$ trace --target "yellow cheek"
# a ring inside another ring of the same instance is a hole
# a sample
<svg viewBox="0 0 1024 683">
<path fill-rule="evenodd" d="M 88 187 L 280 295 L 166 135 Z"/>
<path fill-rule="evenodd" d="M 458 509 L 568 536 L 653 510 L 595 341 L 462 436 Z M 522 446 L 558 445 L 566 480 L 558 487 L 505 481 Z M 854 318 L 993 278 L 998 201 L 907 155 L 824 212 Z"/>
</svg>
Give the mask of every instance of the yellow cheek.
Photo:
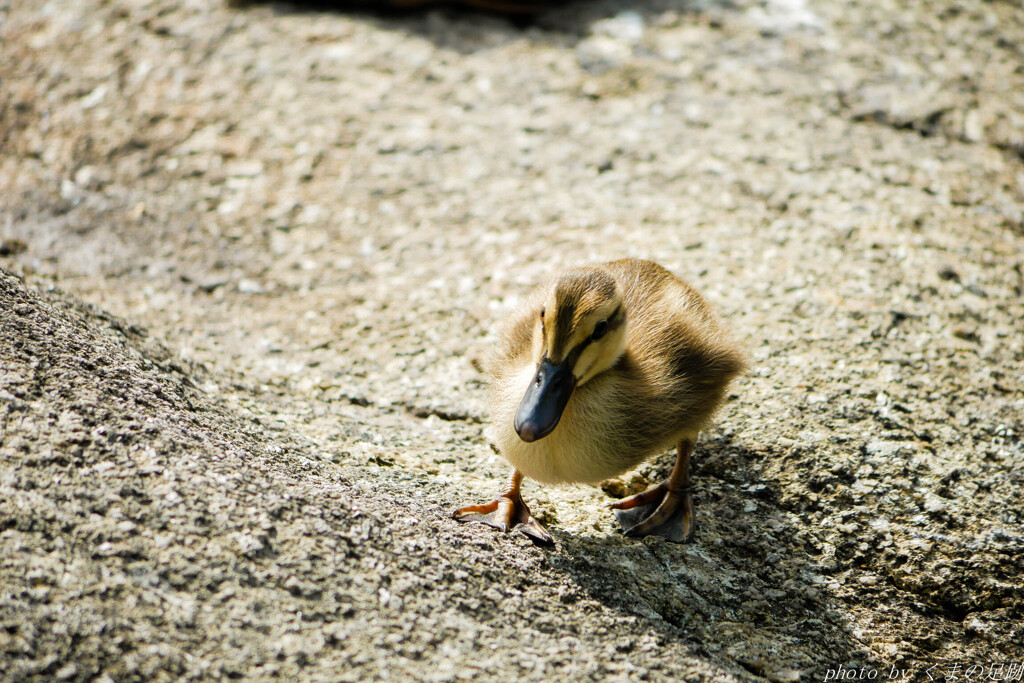
<svg viewBox="0 0 1024 683">
<path fill-rule="evenodd" d="M 593 364 L 595 359 L 591 349 L 587 348 L 581 355 L 573 367 L 573 373 L 576 377 L 578 379 L 582 378 Z"/>
<path fill-rule="evenodd" d="M 590 376 L 596 368 L 602 361 L 601 354 L 601 348 L 597 345 L 591 345 L 584 350 L 574 368 L 574 374 L 578 379 L 590 379 Z"/>
<path fill-rule="evenodd" d="M 574 368 L 574 375 L 582 382 L 588 381 L 598 374 L 613 366 L 624 350 L 624 330 L 614 335 L 608 335 L 599 342 L 593 343 L 587 347 L 581 355 Z"/>
</svg>

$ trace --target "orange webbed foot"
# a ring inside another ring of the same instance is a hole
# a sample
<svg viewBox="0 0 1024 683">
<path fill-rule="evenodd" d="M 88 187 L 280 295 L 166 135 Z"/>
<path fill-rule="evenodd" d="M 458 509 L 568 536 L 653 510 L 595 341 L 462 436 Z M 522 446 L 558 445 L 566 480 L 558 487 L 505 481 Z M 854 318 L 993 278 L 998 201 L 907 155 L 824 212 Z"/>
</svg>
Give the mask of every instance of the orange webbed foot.
<svg viewBox="0 0 1024 683">
<path fill-rule="evenodd" d="M 677 543 L 687 542 L 692 536 L 694 524 L 694 512 L 692 488 L 670 489 L 665 482 L 635 495 L 610 504 L 626 536 L 637 537 L 656 535 Z"/>
<path fill-rule="evenodd" d="M 554 539 L 532 515 L 528 507 L 519 495 L 512 496 L 504 494 L 490 502 L 480 505 L 473 505 L 460 508 L 453 512 L 452 517 L 458 522 L 475 522 L 485 524 L 506 532 L 513 530 L 519 531 L 536 543 L 544 545 L 554 545 Z"/>
</svg>

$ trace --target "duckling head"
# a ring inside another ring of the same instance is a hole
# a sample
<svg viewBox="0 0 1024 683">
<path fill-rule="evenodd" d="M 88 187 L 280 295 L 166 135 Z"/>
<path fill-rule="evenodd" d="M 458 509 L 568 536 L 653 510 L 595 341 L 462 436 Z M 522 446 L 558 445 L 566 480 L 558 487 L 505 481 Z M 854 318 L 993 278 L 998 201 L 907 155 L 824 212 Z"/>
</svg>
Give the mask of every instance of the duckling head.
<svg viewBox="0 0 1024 683">
<path fill-rule="evenodd" d="M 534 354 L 538 360 L 537 370 L 516 412 L 514 426 L 522 441 L 532 442 L 550 434 L 557 425 L 576 388 L 613 366 L 626 349 L 626 314 L 619 285 L 609 273 L 595 266 L 568 271 L 553 283 L 546 296 L 538 318 L 539 334 L 534 335 Z"/>
</svg>

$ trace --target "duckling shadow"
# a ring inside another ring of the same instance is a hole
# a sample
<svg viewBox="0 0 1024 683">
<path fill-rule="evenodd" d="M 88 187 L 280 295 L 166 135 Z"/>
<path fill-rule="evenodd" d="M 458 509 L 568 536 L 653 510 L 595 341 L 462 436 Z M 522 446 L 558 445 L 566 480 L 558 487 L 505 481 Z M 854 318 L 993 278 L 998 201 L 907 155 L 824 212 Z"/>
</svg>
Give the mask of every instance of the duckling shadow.
<svg viewBox="0 0 1024 683">
<path fill-rule="evenodd" d="M 654 536 L 635 541 L 619 535 L 592 537 L 556 533 L 560 550 L 552 563 L 574 580 L 584 594 L 617 611 L 649 621 L 667 638 L 681 640 L 698 653 L 734 670 L 742 669 L 775 680 L 787 680 L 797 675 L 820 674 L 839 665 L 880 668 L 849 630 L 841 607 L 825 593 L 826 569 L 817 564 L 799 521 L 777 504 L 778 493 L 771 485 L 752 481 L 746 470 L 762 458 L 780 454 L 751 451 L 727 439 L 702 445 L 703 466 L 696 469 L 698 527 L 690 544 L 672 544 Z M 716 474 L 717 461 L 726 459 L 733 465 L 727 478 Z M 667 459 L 654 465 L 667 471 L 670 465 Z"/>
<path fill-rule="evenodd" d="M 524 39 L 537 43 L 566 42 L 572 45 L 588 36 L 595 22 L 629 12 L 648 23 L 668 12 L 691 15 L 699 15 L 734 7 L 734 0 L 578 0 L 574 2 L 532 2 L 528 0 L 510 4 L 532 5 L 540 9 L 534 12 L 502 12 L 474 7 L 481 0 L 451 0 L 447 2 L 425 2 L 418 6 L 400 8 L 401 3 L 376 0 L 294 0 L 284 3 L 273 0 L 235 0 L 235 7 L 243 10 L 248 6 L 269 5 L 280 15 L 333 13 L 358 17 L 385 30 L 402 32 L 427 39 L 439 46 L 468 54 Z"/>
</svg>

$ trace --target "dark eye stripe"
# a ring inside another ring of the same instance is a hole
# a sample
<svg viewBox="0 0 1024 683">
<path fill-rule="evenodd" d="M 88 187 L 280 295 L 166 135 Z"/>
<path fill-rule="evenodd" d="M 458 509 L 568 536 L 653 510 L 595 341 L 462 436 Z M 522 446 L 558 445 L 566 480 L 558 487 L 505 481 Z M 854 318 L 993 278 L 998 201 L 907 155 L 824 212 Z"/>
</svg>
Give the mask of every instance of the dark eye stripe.
<svg viewBox="0 0 1024 683">
<path fill-rule="evenodd" d="M 585 348 L 594 341 L 593 335 L 588 335 L 584 340 L 570 350 L 564 357 L 574 365 Z M 606 320 L 607 324 L 607 329 L 605 335 L 609 332 L 618 329 L 625 321 L 625 317 L 622 313 L 622 308 L 620 304 Z M 562 316 L 560 311 L 556 325 L 561 325 L 563 321 Z M 557 327 L 555 329 L 565 329 Z M 554 344 L 559 345 L 557 341 Z"/>
<path fill-rule="evenodd" d="M 621 307 L 619 305 L 607 319 L 609 331 L 616 329 L 624 322 L 624 318 L 621 314 Z"/>
<path fill-rule="evenodd" d="M 566 357 L 570 362 L 573 366 L 586 347 L 595 341 L 594 337 L 591 335 L 570 350 Z M 624 317 L 620 316 L 621 310 L 621 305 L 611 315 L 607 320 L 607 329 L 604 334 L 620 327 L 624 321 Z"/>
</svg>

